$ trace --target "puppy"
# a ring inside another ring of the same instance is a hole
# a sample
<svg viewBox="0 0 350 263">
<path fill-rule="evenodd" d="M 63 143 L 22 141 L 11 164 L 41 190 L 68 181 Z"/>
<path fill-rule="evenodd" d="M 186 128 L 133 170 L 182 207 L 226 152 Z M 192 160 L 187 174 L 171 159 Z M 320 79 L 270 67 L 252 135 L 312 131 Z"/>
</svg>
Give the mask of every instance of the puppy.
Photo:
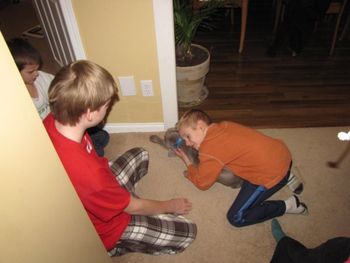
<svg viewBox="0 0 350 263">
<path fill-rule="evenodd" d="M 192 147 L 187 146 L 184 141 L 180 136 L 176 128 L 170 128 L 166 131 L 163 139 L 156 135 L 150 135 L 150 142 L 156 143 L 160 145 L 164 148 L 168 150 L 168 156 L 176 156 L 172 149 L 179 148 L 187 155 L 189 159 L 194 165 L 198 165 L 199 163 L 198 151 Z M 236 188 L 240 188 L 243 180 L 239 177 L 234 175 L 231 171 L 226 168 L 224 168 L 218 177 L 217 182 L 229 187 Z M 187 171 L 183 172 L 186 173 Z"/>
</svg>

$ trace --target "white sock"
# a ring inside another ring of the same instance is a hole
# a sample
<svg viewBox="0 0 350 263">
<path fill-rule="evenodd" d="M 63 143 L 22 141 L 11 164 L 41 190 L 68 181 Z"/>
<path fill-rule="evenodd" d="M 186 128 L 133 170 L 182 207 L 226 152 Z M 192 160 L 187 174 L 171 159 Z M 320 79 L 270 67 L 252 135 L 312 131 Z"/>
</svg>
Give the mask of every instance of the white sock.
<svg viewBox="0 0 350 263">
<path fill-rule="evenodd" d="M 290 176 L 289 174 L 287 185 L 291 191 L 295 193 L 296 194 L 300 194 L 303 190 L 303 184 L 299 178 L 291 171 L 290 172 Z"/>
<path fill-rule="evenodd" d="M 307 208 L 305 204 L 301 203 L 298 198 L 294 195 L 284 201 L 286 206 L 286 210 L 285 213 L 294 214 L 302 214 L 307 212 Z"/>
</svg>

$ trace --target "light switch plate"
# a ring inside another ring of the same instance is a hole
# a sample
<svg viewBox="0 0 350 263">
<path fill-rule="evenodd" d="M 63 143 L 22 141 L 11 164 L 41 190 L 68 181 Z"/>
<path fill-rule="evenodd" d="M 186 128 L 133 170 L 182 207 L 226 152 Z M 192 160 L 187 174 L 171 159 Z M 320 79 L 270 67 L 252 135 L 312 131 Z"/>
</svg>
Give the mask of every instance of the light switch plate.
<svg viewBox="0 0 350 263">
<path fill-rule="evenodd" d="M 132 76 L 120 76 L 122 77 L 118 77 L 118 78 L 120 85 L 121 91 L 123 96 L 134 96 L 136 95 L 136 91 L 134 77 Z"/>
</svg>

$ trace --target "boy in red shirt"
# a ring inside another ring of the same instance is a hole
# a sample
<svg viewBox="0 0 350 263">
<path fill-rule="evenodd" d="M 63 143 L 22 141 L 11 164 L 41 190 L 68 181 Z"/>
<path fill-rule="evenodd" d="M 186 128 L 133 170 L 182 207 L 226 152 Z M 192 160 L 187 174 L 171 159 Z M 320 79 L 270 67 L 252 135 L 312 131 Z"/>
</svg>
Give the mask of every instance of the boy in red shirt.
<svg viewBox="0 0 350 263">
<path fill-rule="evenodd" d="M 72 63 L 62 68 L 54 78 L 49 89 L 49 100 L 51 112 L 44 120 L 44 124 L 62 163 L 85 209 L 110 256 L 118 256 L 130 252 L 139 252 L 153 254 L 173 254 L 183 251 L 196 237 L 196 225 L 183 217 L 175 215 L 187 214 L 192 209 L 192 205 L 186 198 L 180 198 L 163 201 L 150 200 L 137 198 L 134 185 L 148 172 L 148 152 L 141 148 L 134 148 L 126 152 L 109 166 L 108 160 L 97 155 L 90 138 L 86 130 L 97 125 L 103 121 L 114 102 L 118 100 L 117 86 L 111 75 L 103 68 L 94 63 L 85 60 Z"/>
<path fill-rule="evenodd" d="M 294 195 L 284 201 L 280 200 L 276 201 L 266 200 L 281 188 L 286 185 L 290 176 L 291 161 L 291 155 L 285 144 L 281 141 L 267 136 L 255 130 L 233 122 L 212 123 L 208 115 L 201 110 L 190 110 L 185 113 L 177 124 L 180 135 L 185 141 L 187 145 L 193 147 L 199 151 L 199 165 L 195 166 L 181 150 L 175 150 L 185 163 L 188 169 L 186 177 L 201 190 L 207 190 L 215 183 L 221 171 L 224 167 L 244 180 L 240 191 L 227 214 L 227 218 L 232 225 L 239 227 L 258 223 L 287 213 L 296 214 L 302 214 L 307 212 L 307 207 Z"/>
<path fill-rule="evenodd" d="M 26 40 L 19 38 L 13 38 L 7 43 L 18 69 L 41 119 L 43 119 L 50 113 L 48 94 L 48 90 L 51 82 L 54 77 L 55 76 L 40 70 L 42 66 L 43 62 L 39 51 Z M 104 156 L 104 149 L 108 143 L 109 139 L 109 134 L 100 126 L 93 127 L 88 130 L 89 135 L 99 156 Z"/>
</svg>

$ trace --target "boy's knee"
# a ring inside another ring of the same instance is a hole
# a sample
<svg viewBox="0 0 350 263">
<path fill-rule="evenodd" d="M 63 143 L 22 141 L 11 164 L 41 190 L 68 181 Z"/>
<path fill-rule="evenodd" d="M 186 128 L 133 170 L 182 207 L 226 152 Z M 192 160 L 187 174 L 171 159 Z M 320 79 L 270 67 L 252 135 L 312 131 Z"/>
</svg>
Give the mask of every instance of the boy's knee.
<svg viewBox="0 0 350 263">
<path fill-rule="evenodd" d="M 145 149 L 141 147 L 139 147 L 139 150 L 143 158 L 143 159 L 148 161 L 149 159 L 149 152 Z"/>
<path fill-rule="evenodd" d="M 136 156 L 141 155 L 144 159 L 148 159 L 149 158 L 149 154 L 147 150 L 141 147 L 136 147 L 131 149 L 127 152 L 129 152 L 134 156 Z"/>
<path fill-rule="evenodd" d="M 239 216 L 235 213 L 232 213 L 228 212 L 226 216 L 227 218 L 227 219 L 232 226 L 239 227 L 243 227 L 244 225 L 244 219 L 242 218 L 237 219 L 238 217 Z"/>
<path fill-rule="evenodd" d="M 136 147 L 132 148 L 128 151 L 135 152 L 147 152 L 148 154 L 147 150 L 142 147 Z"/>
</svg>

